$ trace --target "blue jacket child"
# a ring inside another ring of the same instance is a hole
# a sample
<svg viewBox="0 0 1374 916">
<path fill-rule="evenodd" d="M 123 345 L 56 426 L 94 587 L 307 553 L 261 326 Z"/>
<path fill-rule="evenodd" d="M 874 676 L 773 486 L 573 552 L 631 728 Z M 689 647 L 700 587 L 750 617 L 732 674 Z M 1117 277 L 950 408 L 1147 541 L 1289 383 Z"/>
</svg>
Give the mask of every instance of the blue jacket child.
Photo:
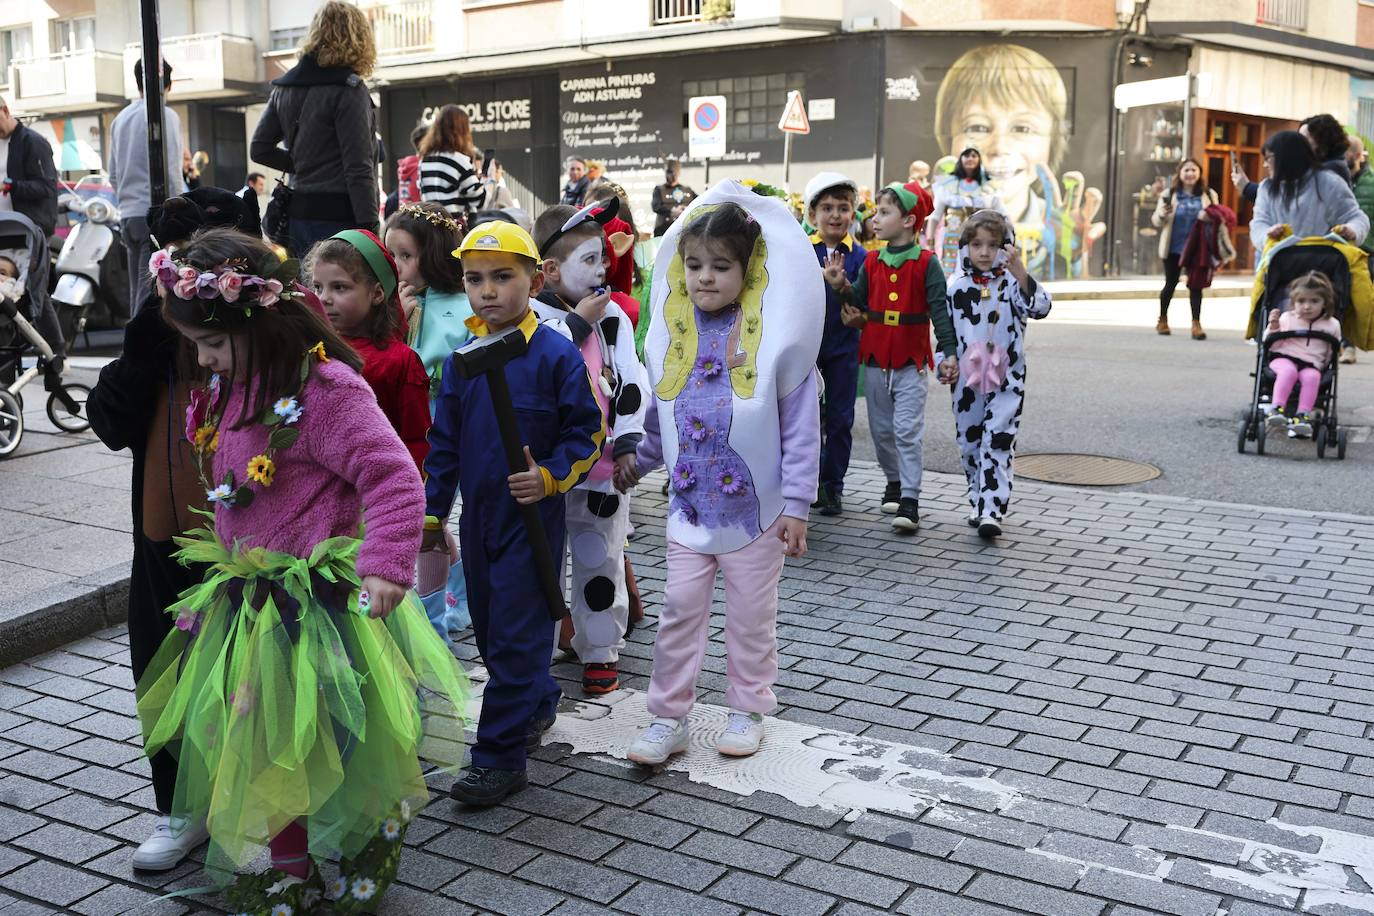
<svg viewBox="0 0 1374 916">
<path fill-rule="evenodd" d="M 817 364 L 824 385 L 818 507 L 822 515 L 838 515 L 842 510 L 841 498 L 852 449 L 852 427 L 854 422 L 859 370 L 858 349 L 860 330 L 844 326 L 841 320 L 841 302 L 827 285 L 824 329 Z M 824 267 L 832 252 L 839 252 L 843 258 L 845 272 L 851 283 L 856 279 L 868 252 L 850 235 L 858 186 L 852 180 L 837 172 L 821 172 L 806 185 L 807 222 L 816 229 L 810 237 L 820 266 Z"/>
<path fill-rule="evenodd" d="M 443 520 L 452 508 L 456 489 L 463 494 L 459 539 L 475 639 L 488 675 L 469 771 L 453 788 L 453 797 L 469 804 L 494 804 L 525 785 L 526 754 L 553 721 L 561 694 L 548 669 L 554 646 L 554 629 L 534 568 L 533 556 L 513 493 L 486 376 L 464 379 L 450 356 L 444 368 L 426 462 L 426 515 Z M 527 339 L 527 351 L 504 366 L 522 440 L 540 469 L 546 496 L 537 503 L 556 568 L 562 569 L 565 540 L 564 493 L 579 483 L 599 458 L 605 435 L 603 420 L 582 355 L 574 344 L 550 325 L 541 325 L 528 305 L 517 326 Z M 538 253 L 519 227 L 500 224 L 505 228 L 477 227 L 464 242 L 507 252 L 515 243 L 503 236 L 519 232 L 530 252 Z M 466 322 L 476 337 L 488 334 L 486 323 L 476 315 Z"/>
</svg>

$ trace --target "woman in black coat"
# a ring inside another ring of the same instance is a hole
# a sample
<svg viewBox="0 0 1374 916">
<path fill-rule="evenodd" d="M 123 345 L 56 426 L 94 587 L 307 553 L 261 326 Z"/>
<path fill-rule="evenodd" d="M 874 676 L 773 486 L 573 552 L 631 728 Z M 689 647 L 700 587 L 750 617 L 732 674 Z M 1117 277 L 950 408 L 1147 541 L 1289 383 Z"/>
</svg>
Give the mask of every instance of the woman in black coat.
<svg viewBox="0 0 1374 916">
<path fill-rule="evenodd" d="M 339 0 L 328 0 L 316 13 L 300 51 L 300 62 L 277 81 L 251 141 L 250 154 L 253 161 L 290 174 L 289 249 L 293 256 L 302 257 L 314 243 L 348 227 L 378 231 L 380 203 L 376 170 L 377 118 L 365 80 L 377 61 L 372 29 L 361 8 Z"/>
</svg>

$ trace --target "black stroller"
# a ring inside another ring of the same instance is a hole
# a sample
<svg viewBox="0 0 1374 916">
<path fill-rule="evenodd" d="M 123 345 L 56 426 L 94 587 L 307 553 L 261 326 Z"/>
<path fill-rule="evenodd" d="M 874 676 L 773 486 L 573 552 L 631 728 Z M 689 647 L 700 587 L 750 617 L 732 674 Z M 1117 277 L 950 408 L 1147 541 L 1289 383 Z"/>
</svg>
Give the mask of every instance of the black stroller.
<svg viewBox="0 0 1374 916">
<path fill-rule="evenodd" d="M 1309 330 L 1280 331 L 1264 336 L 1271 309 L 1288 310 L 1287 287 L 1294 279 L 1311 271 L 1322 273 L 1330 280 L 1335 291 L 1335 319 L 1341 320 L 1350 306 L 1351 290 L 1350 265 L 1339 246 L 1346 243 L 1338 237 L 1329 237 L 1328 243 L 1294 244 L 1272 253 L 1252 318 L 1256 330 L 1257 360 L 1252 401 L 1240 426 L 1237 443 L 1239 453 L 1245 453 L 1247 442 L 1254 441 L 1257 454 L 1265 454 L 1268 409 L 1282 406 L 1292 415 L 1295 411 L 1296 388 L 1288 405 L 1272 405 L 1272 390 L 1275 377 L 1269 366 L 1272 345 L 1283 339 L 1302 338 L 1322 341 L 1330 344 L 1333 357 L 1323 372 L 1317 399 L 1312 415 L 1312 435 L 1319 458 L 1324 458 L 1328 449 L 1334 448 L 1338 459 L 1345 459 L 1348 432 L 1338 425 L 1338 360 L 1333 356 L 1340 350 L 1340 340 L 1329 334 Z"/>
<path fill-rule="evenodd" d="M 13 212 L 0 212 L 0 256 L 14 264 L 18 277 L 0 283 L 0 458 L 8 457 L 18 449 L 24 430 L 22 389 L 41 376 L 48 391 L 47 415 L 56 427 L 67 432 L 81 432 L 90 427 L 85 405 L 90 392 L 89 386 L 63 382 L 53 350 L 31 322 L 39 315 L 47 300 L 48 246 L 42 231 L 23 215 Z"/>
</svg>

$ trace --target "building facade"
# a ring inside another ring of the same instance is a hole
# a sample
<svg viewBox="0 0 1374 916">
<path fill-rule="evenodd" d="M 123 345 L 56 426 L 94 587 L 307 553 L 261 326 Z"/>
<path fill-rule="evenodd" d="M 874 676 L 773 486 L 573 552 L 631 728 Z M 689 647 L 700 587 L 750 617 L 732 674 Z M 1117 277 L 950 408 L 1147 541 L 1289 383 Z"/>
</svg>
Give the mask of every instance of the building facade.
<svg viewBox="0 0 1374 916">
<path fill-rule="evenodd" d="M 596 158 L 630 192 L 639 226 L 650 226 L 649 200 L 667 158 L 683 161 L 685 184 L 704 187 L 709 164 L 688 156 L 688 100 L 696 95 L 726 97 L 727 152 L 709 163 L 710 178 L 747 177 L 799 187 L 818 169 L 838 169 L 871 188 L 905 176 L 911 160 L 937 161 L 971 145 L 980 149 L 1041 277 L 1155 272 L 1155 235 L 1147 220 L 1157 195 L 1186 155 L 1201 160 L 1209 183 L 1240 210 L 1228 178 L 1231 155 L 1256 176 L 1264 138 L 1312 113 L 1330 111 L 1368 135 L 1374 134 L 1374 5 L 1364 0 L 1157 0 L 967 0 L 957 5 L 938 0 L 435 0 L 358 0 L 374 24 L 381 57 L 374 84 L 387 160 L 381 165 L 384 188 L 395 187 L 395 160 L 410 153 L 410 130 L 444 103 L 460 103 L 471 115 L 477 144 L 502 163 L 517 201 L 533 211 L 557 198 L 566 156 Z M 98 168 L 108 121 L 135 92 L 130 68 L 139 51 L 138 5 L 127 0 L 0 0 L 0 64 L 10 105 L 52 137 L 68 172 Z M 271 79 L 289 67 L 317 3 L 310 0 L 161 0 L 163 47 L 176 72 L 170 102 L 181 114 L 190 148 L 208 153 L 210 182 L 237 188 L 248 170 L 247 143 Z M 777 122 L 790 89 L 807 99 L 812 132 L 794 140 L 788 176 Z"/>
</svg>

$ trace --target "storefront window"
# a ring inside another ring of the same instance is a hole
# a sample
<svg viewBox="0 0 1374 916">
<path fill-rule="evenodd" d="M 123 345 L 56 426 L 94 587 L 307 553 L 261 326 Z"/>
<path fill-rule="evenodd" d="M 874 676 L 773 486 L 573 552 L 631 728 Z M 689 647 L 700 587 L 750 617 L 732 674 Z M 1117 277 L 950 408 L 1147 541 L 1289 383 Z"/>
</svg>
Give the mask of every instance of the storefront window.
<svg viewBox="0 0 1374 916">
<path fill-rule="evenodd" d="M 786 103 L 788 91 L 795 89 L 805 91 L 805 75 L 797 72 L 683 82 L 684 103 L 683 110 L 688 110 L 687 100 L 695 96 L 721 95 L 726 97 L 730 123 L 730 137 L 731 141 L 754 142 L 776 138 L 778 121 Z M 686 128 L 684 123 L 682 140 L 686 141 Z"/>
</svg>

